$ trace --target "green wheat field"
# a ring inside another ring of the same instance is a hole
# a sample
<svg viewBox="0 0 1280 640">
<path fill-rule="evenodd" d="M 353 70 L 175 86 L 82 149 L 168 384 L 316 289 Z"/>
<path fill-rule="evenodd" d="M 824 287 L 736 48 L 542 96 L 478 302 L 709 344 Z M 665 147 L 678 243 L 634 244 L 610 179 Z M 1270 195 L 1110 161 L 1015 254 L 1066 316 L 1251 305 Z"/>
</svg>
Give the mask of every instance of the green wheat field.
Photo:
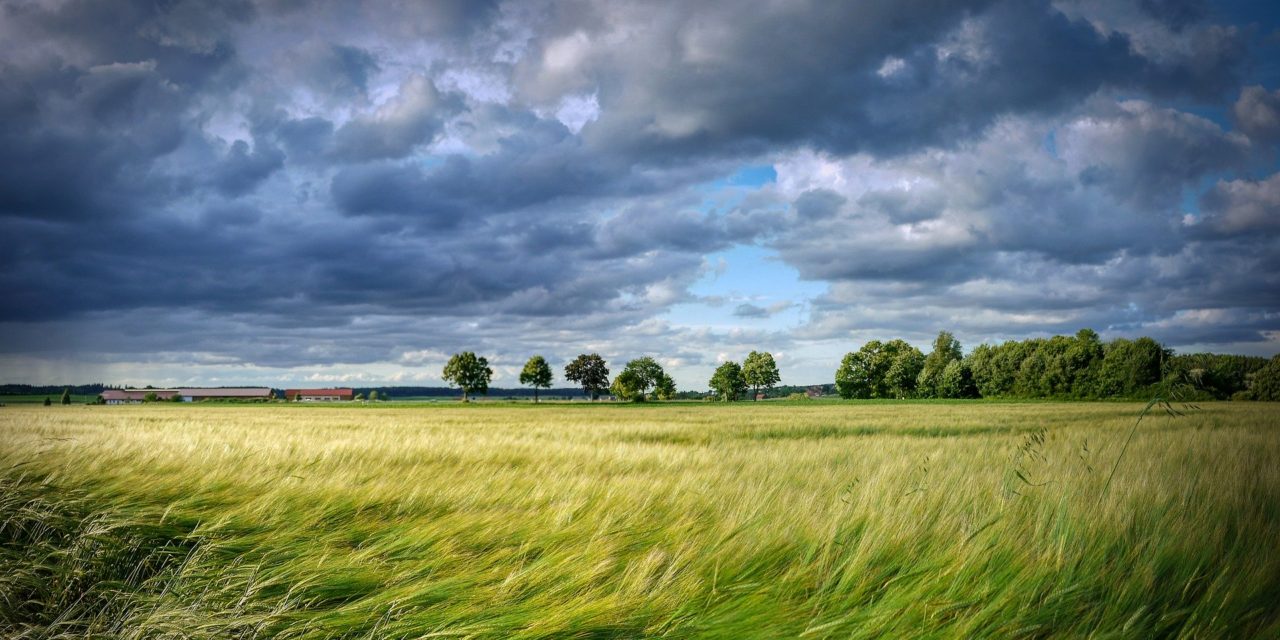
<svg viewBox="0 0 1280 640">
<path fill-rule="evenodd" d="M 1180 417 L 1154 412 L 1142 421 L 1121 456 L 1142 403 L 769 403 L 632 405 L 493 404 L 414 407 L 192 406 L 188 405 L 4 407 L 0 417 L 0 633 L 7 638 L 916 638 L 1157 638 L 1280 637 L 1280 406 L 1264 403 L 1206 403 Z"/>
</svg>

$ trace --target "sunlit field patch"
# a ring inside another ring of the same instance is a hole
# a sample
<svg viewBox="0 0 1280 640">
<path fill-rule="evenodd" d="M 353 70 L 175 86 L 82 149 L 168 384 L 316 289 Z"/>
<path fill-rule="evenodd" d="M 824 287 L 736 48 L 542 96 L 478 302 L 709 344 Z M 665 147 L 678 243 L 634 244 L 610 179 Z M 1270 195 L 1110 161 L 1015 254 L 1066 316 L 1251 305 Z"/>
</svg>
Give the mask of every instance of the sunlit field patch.
<svg viewBox="0 0 1280 640">
<path fill-rule="evenodd" d="M 410 408 L 255 406 L 4 407 L 0 419 L 0 632 L 9 637 L 474 637 L 478 638 L 791 637 L 1276 637 L 1280 629 L 1280 407 L 1264 403 L 1209 403 L 1182 417 L 1150 415 L 1142 423 L 1107 484 L 1141 403 L 849 403 L 626 406 L 443 406 Z"/>
</svg>

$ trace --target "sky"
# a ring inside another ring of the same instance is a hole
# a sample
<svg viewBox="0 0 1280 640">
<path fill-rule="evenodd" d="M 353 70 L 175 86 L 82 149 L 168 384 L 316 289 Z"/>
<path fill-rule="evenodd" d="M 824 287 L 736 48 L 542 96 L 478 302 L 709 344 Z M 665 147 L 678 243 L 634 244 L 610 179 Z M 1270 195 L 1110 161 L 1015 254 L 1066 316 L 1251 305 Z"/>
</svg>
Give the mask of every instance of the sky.
<svg viewBox="0 0 1280 640">
<path fill-rule="evenodd" d="M 558 371 L 578 353 L 599 352 L 617 372 L 628 359 L 654 355 L 684 389 L 704 389 L 715 366 L 759 349 L 774 353 L 786 384 L 829 383 L 842 355 L 873 339 L 904 338 L 926 350 L 938 331 L 951 330 L 964 346 L 1095 329 L 1106 339 L 1149 335 L 1176 349 L 1267 355 L 1280 352 L 1280 7 L 1274 3 L 1183 0 L 867 0 L 859 2 L 648 2 L 629 0 L 380 2 L 0 0 L 0 382 L 189 385 L 437 385 L 449 354 L 468 349 L 490 359 L 497 387 L 513 387 L 525 359 L 542 353 Z"/>
</svg>

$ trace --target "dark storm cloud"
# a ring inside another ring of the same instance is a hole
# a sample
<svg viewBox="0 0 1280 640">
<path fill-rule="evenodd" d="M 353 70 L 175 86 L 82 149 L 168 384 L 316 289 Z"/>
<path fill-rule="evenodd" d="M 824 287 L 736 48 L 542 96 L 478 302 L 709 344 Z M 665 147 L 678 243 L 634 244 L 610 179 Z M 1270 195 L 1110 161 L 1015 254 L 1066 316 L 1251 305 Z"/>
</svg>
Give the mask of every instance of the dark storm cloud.
<svg viewBox="0 0 1280 640">
<path fill-rule="evenodd" d="M 1006 113 L 1051 112 L 1104 88 L 1174 95 L 1212 95 L 1230 86 L 1244 55 L 1242 36 L 1230 30 L 1201 30 L 1187 36 L 1187 51 L 1148 59 L 1137 52 L 1127 33 L 1103 33 L 1086 21 L 1071 19 L 1043 2 L 872 2 L 848 12 L 841 5 L 807 6 L 782 4 L 744 15 L 730 5 L 688 4 L 677 17 L 660 15 L 643 5 L 626 14 L 640 22 L 634 48 L 613 48 L 607 27 L 592 33 L 593 13 L 560 27 L 565 32 L 542 42 L 541 56 L 520 69 L 520 86 L 531 99 L 589 85 L 599 87 L 603 114 L 586 132 L 595 144 L 633 148 L 636 153 L 679 154 L 764 148 L 798 143 L 839 153 L 861 150 L 894 153 L 930 144 L 950 144 L 978 132 Z"/>
<path fill-rule="evenodd" d="M 0 212 L 15 215 L 83 220 L 109 207 L 144 201 L 174 188 L 173 179 L 152 170 L 152 162 L 176 150 L 185 136 L 183 119 L 177 112 L 184 107 L 188 99 L 159 75 L 154 61 L 100 64 L 83 69 L 55 68 L 51 62 L 30 70 L 1 66 L 5 123 L 0 142 Z"/>
<path fill-rule="evenodd" d="M 1271 236 L 1280 234 L 1280 173 L 1261 181 L 1241 180 L 1219 181 L 1202 197 L 1201 206 L 1205 214 L 1204 223 L 1213 233 L 1230 235 Z"/>
<path fill-rule="evenodd" d="M 971 342 L 1016 333 L 1068 333 L 1087 325 L 1111 335 L 1148 334 L 1180 344 L 1264 344 L 1273 339 L 1277 315 L 1274 301 L 1280 282 L 1272 275 L 1280 250 L 1273 233 L 1280 214 L 1276 175 L 1264 180 L 1220 180 L 1202 196 L 1200 217 L 1180 210 L 1182 196 L 1206 178 L 1249 166 L 1258 150 L 1243 137 L 1200 118 L 1133 101 L 1087 105 L 1064 122 L 1027 118 L 996 127 L 966 149 L 875 160 L 861 156 L 811 167 L 803 157 L 780 169 L 780 179 L 789 182 L 793 173 L 817 177 L 795 186 L 797 207 L 813 185 L 830 184 L 855 205 L 831 219 L 799 226 L 774 241 L 783 258 L 807 276 L 834 282 L 830 293 L 813 302 L 813 323 L 802 333 L 814 339 L 850 335 L 863 339 L 901 335 L 927 345 L 929 333 L 950 327 Z M 925 202 L 931 215 L 903 218 L 895 204 L 905 200 Z"/>
<path fill-rule="evenodd" d="M 280 150 L 263 143 L 255 143 L 254 149 L 250 150 L 249 144 L 242 140 L 236 140 L 224 159 L 215 170 L 213 181 L 217 189 L 227 196 L 238 196 L 247 193 L 277 170 L 283 167 L 285 156 Z"/>
<path fill-rule="evenodd" d="M 307 165 L 323 159 L 326 149 L 330 142 L 334 129 L 333 123 L 321 117 L 310 117 L 299 119 L 286 119 L 274 123 L 273 131 L 283 146 L 290 161 L 298 165 Z"/>
<path fill-rule="evenodd" d="M 1170 109 L 1161 109 L 1147 102 L 1127 101 L 1075 121 L 1057 132 L 1057 149 L 1075 168 L 1080 183 L 1087 186 L 1104 184 L 1109 192 L 1132 200 L 1144 209 L 1174 206 L 1180 199 L 1182 187 L 1208 175 L 1245 167 L 1252 148 L 1246 136 L 1226 132 L 1209 120 Z"/>
<path fill-rule="evenodd" d="M 395 97 L 377 109 L 373 114 L 353 119 L 337 130 L 334 137 L 332 155 L 340 161 L 362 161 L 403 157 L 410 154 L 416 147 L 431 140 L 439 132 L 443 116 L 458 107 L 445 101 L 431 81 L 420 75 L 414 75 L 404 81 Z"/>
<path fill-rule="evenodd" d="M 0 48 L 0 117 L 4 118 L 0 149 L 0 214 L 84 221 L 106 215 L 128 215 L 181 193 L 193 181 L 162 164 L 190 138 L 195 124 L 188 113 L 201 92 L 225 90 L 237 84 L 235 52 L 221 31 L 252 18 L 254 9 L 247 3 L 174 3 L 162 11 L 147 3 L 115 3 L 69 2 L 47 7 L 38 3 L 7 3 L 3 6 L 5 42 Z"/>
<path fill-rule="evenodd" d="M 1237 125 L 1248 136 L 1264 143 L 1280 141 L 1280 89 L 1268 92 L 1265 88 L 1257 85 L 1244 87 L 1239 98 L 1233 106 L 1232 114 Z"/>
<path fill-rule="evenodd" d="M 68 64 L 83 66 L 92 61 L 103 63 L 155 60 L 160 74 L 183 86 L 206 87 L 221 76 L 216 73 L 236 55 L 229 41 L 229 30 L 252 22 L 256 12 L 251 2 L 236 0 L 217 2 L 184 0 L 163 4 L 140 2 L 99 3 L 88 0 L 71 0 L 57 3 L 7 2 L 2 9 L 11 38 L 5 50 L 57 56 Z M 45 43 L 33 48 L 32 43 Z"/>
<path fill-rule="evenodd" d="M 689 291 L 712 268 L 707 254 L 753 245 L 772 251 L 801 277 L 829 284 L 799 335 L 826 340 L 872 324 L 925 334 L 947 320 L 974 336 L 1065 330 L 1076 324 L 1158 331 L 1180 340 L 1249 342 L 1275 329 L 1277 182 L 1278 88 L 1241 81 L 1253 61 L 1247 28 L 1211 22 L 1216 13 L 1191 0 L 1021 2 L 996 0 L 767 4 L 745 11 L 737 3 L 443 2 L 374 6 L 352 2 L 0 2 L 0 218 L 9 244 L 0 255 L 5 354 L 199 352 L 202 360 L 275 366 L 344 362 L 397 362 L 432 336 L 432 352 L 478 345 L 513 361 L 532 338 L 570 355 L 576 344 L 623 356 L 662 348 L 690 367 L 716 361 L 707 349 L 793 344 L 787 334 L 714 332 L 658 320 L 672 306 L 716 298 Z M 762 306 L 747 302 L 725 312 L 763 327 L 794 302 Z M 778 183 L 744 186 L 726 180 L 744 165 L 774 165 Z"/>
<path fill-rule="evenodd" d="M 367 50 L 358 47 L 319 41 L 312 41 L 285 55 L 283 62 L 296 72 L 302 82 L 321 95 L 348 100 L 367 96 L 371 78 L 380 68 L 377 58 Z"/>
<path fill-rule="evenodd" d="M 812 220 L 819 220 L 828 218 L 835 215 L 840 206 L 846 202 L 845 198 L 837 193 L 824 189 L 818 189 L 805 192 L 796 199 L 795 204 L 796 213 L 801 219 Z"/>
<path fill-rule="evenodd" d="M 1207 16 L 1208 10 L 1203 0 L 1139 0 L 1138 5 L 1144 12 L 1177 30 L 1200 21 Z"/>
<path fill-rule="evenodd" d="M 492 214 L 518 211 L 562 201 L 595 197 L 614 198 L 651 194 L 676 187 L 707 174 L 696 168 L 676 172 L 634 164 L 629 158 L 589 149 L 559 121 L 503 109 L 487 108 L 472 116 L 480 126 L 512 131 L 496 139 L 496 152 L 479 156 L 452 154 L 436 157 L 429 163 L 368 164 L 341 169 L 332 180 L 332 194 L 339 210 L 351 215 L 378 214 L 423 218 L 435 223 Z"/>
<path fill-rule="evenodd" d="M 1120 103 L 1088 104 L 1064 123 L 1051 125 L 1036 118 L 1008 122 L 956 152 L 930 152 L 873 162 L 862 160 L 842 168 L 842 182 L 872 174 L 880 184 L 860 185 L 845 195 L 857 204 L 838 217 L 813 221 L 776 241 L 786 259 L 814 279 L 964 280 L 991 271 L 990 253 L 1032 253 L 1066 263 L 1102 264 L 1122 252 L 1131 255 L 1175 252 L 1186 242 L 1183 213 L 1177 209 L 1185 190 L 1207 177 L 1247 166 L 1252 150 L 1248 140 L 1205 119 L 1152 106 L 1139 100 Z M 811 191 L 796 198 L 797 214 L 804 220 L 803 209 Z M 1041 141 L 1053 137 L 1053 148 Z"/>
</svg>

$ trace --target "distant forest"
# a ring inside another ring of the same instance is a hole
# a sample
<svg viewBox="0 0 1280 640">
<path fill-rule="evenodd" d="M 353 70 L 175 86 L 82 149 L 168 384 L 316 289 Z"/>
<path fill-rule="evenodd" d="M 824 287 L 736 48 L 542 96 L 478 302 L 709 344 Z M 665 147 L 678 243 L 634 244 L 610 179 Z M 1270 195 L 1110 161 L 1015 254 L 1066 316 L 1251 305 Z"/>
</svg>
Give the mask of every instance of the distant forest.
<svg viewBox="0 0 1280 640">
<path fill-rule="evenodd" d="M 103 390 L 115 387 L 101 383 L 70 385 L 40 385 L 18 384 L 0 384 L 0 395 L 50 395 L 57 396 L 69 389 L 72 395 L 99 395 Z"/>
</svg>

